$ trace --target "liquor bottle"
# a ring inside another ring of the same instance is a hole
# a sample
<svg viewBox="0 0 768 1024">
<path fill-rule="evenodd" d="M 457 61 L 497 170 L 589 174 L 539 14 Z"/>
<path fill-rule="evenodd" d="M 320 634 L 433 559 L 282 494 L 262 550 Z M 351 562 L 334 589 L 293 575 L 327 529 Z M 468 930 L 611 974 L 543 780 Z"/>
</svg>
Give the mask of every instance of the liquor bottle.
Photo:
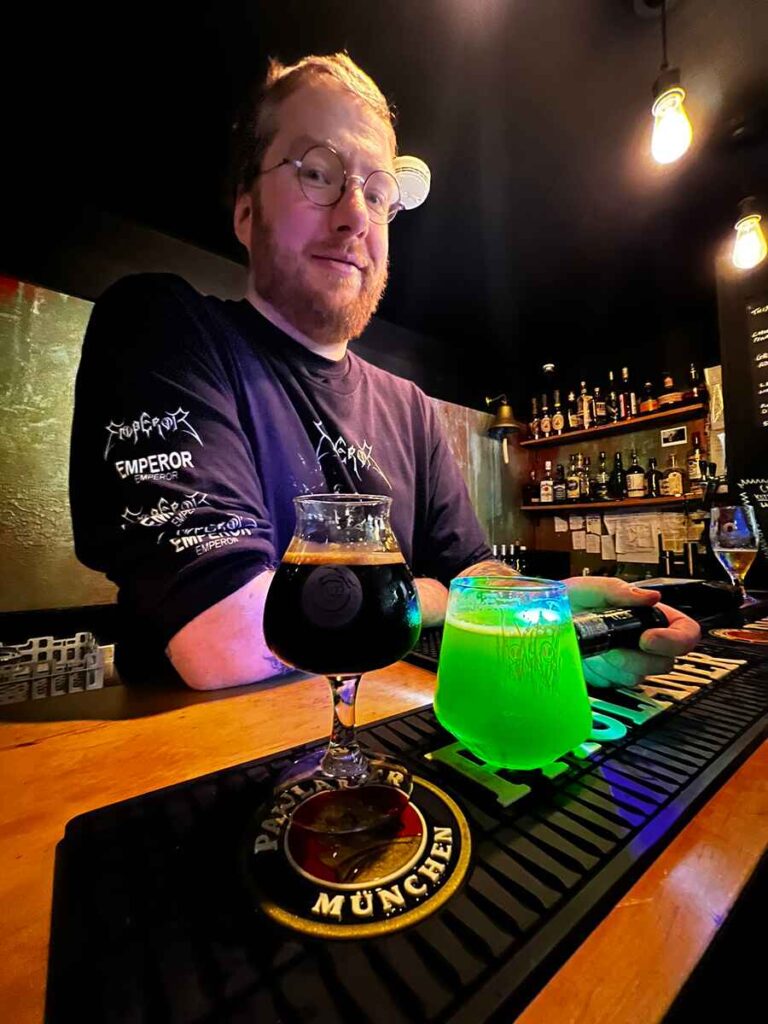
<svg viewBox="0 0 768 1024">
<path fill-rule="evenodd" d="M 653 457 L 649 457 L 649 468 L 646 473 L 646 494 L 649 498 L 662 496 L 662 484 L 663 474 L 657 467 L 657 460 Z"/>
<path fill-rule="evenodd" d="M 625 498 L 627 493 L 626 482 L 626 473 L 623 467 L 623 462 L 621 452 L 616 452 L 614 458 L 614 466 L 609 479 L 609 492 L 612 499 L 617 500 L 621 500 Z"/>
<path fill-rule="evenodd" d="M 639 464 L 637 451 L 633 449 L 631 455 L 631 463 L 626 472 L 627 497 L 630 499 L 639 499 L 646 496 L 646 492 L 645 469 Z"/>
<path fill-rule="evenodd" d="M 565 427 L 565 417 L 561 408 L 560 393 L 559 389 L 554 389 L 554 409 L 551 421 L 552 432 L 558 436 L 562 435 Z"/>
<path fill-rule="evenodd" d="M 554 503 L 559 504 L 565 503 L 567 495 L 567 487 L 564 466 L 558 463 L 553 487 Z"/>
<path fill-rule="evenodd" d="M 644 383 L 644 391 L 642 399 L 639 404 L 639 409 L 640 413 L 645 414 L 655 411 L 660 407 L 658 401 L 655 396 L 652 382 L 648 381 Z"/>
<path fill-rule="evenodd" d="M 604 424 L 608 421 L 607 406 L 605 398 L 602 395 L 600 387 L 596 385 L 593 390 L 594 414 L 595 425 L 600 426 Z"/>
<path fill-rule="evenodd" d="M 630 386 L 628 368 L 623 366 L 621 370 L 622 380 L 622 386 L 619 395 L 619 417 L 622 421 L 636 416 L 638 411 L 636 394 Z"/>
<path fill-rule="evenodd" d="M 504 543 L 500 545 L 499 559 L 502 563 L 507 564 L 508 560 L 507 551 L 507 545 Z"/>
<path fill-rule="evenodd" d="M 599 467 L 595 477 L 594 498 L 598 501 L 606 501 L 610 499 L 609 488 L 609 476 L 606 465 L 606 452 L 600 451 L 600 458 Z"/>
<path fill-rule="evenodd" d="M 570 391 L 568 395 L 567 416 L 567 424 L 569 430 L 578 430 L 582 428 L 582 422 L 579 413 L 574 391 Z"/>
<path fill-rule="evenodd" d="M 695 364 L 691 362 L 689 373 L 689 383 L 684 393 L 684 400 L 694 402 L 706 402 L 708 397 L 708 390 L 705 382 L 700 376 Z"/>
<path fill-rule="evenodd" d="M 493 543 L 492 548 L 492 558 L 494 559 L 498 559 L 499 555 L 499 545 Z"/>
<path fill-rule="evenodd" d="M 577 470 L 576 459 L 576 455 L 571 455 L 568 474 L 566 479 L 567 499 L 568 502 L 576 502 L 580 501 L 581 491 L 581 483 L 580 476 Z"/>
<path fill-rule="evenodd" d="M 521 544 L 518 549 L 517 562 L 515 567 L 517 571 L 524 575 L 528 572 L 528 558 L 526 545 Z"/>
<path fill-rule="evenodd" d="M 584 456 L 582 462 L 582 467 L 580 487 L 581 491 L 581 500 L 586 502 L 591 500 L 592 494 L 592 481 L 590 475 L 590 456 Z"/>
<path fill-rule="evenodd" d="M 548 398 L 546 393 L 542 395 L 542 409 L 540 423 L 540 429 L 543 437 L 549 437 L 552 432 L 552 425 L 551 418 L 549 414 Z"/>
<path fill-rule="evenodd" d="M 706 486 L 706 477 L 705 470 L 702 466 L 706 467 L 705 453 L 702 451 L 699 433 L 694 433 L 692 447 L 687 456 L 687 473 L 693 490 L 702 491 L 702 480 Z"/>
<path fill-rule="evenodd" d="M 580 382 L 580 393 L 578 401 L 578 407 L 583 429 L 590 429 L 594 424 L 594 401 L 593 396 L 588 392 L 585 380 Z"/>
<path fill-rule="evenodd" d="M 608 392 L 606 400 L 606 411 L 610 422 L 618 422 L 620 413 L 619 406 L 619 399 L 615 387 L 614 373 L 611 369 L 608 373 L 609 386 L 608 384 Z"/>
<path fill-rule="evenodd" d="M 682 497 L 685 490 L 684 474 L 677 464 L 676 456 L 671 455 L 668 468 L 663 472 L 662 489 L 663 496 L 674 497 Z"/>
<path fill-rule="evenodd" d="M 549 461 L 545 461 L 545 472 L 540 482 L 540 504 L 552 504 L 554 500 L 554 483 L 551 470 L 553 464 Z"/>
<path fill-rule="evenodd" d="M 536 439 L 540 438 L 540 420 L 538 412 L 538 407 L 537 400 L 535 397 L 531 399 L 532 407 L 532 415 L 529 427 L 531 438 Z"/>
<path fill-rule="evenodd" d="M 663 383 L 661 392 L 658 398 L 659 406 L 665 408 L 682 403 L 684 398 L 683 391 L 676 387 L 672 374 L 668 371 L 664 371 L 662 378 Z"/>
<path fill-rule="evenodd" d="M 523 489 L 523 501 L 525 505 L 540 504 L 540 497 L 539 482 L 536 475 L 536 469 L 530 470 L 529 479 Z"/>
</svg>

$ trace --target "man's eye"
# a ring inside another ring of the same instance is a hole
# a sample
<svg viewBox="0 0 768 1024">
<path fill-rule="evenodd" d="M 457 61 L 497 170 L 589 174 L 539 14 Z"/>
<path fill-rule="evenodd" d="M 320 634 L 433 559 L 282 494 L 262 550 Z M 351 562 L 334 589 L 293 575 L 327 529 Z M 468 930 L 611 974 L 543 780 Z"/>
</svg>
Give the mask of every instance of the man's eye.
<svg viewBox="0 0 768 1024">
<path fill-rule="evenodd" d="M 379 207 L 386 204 L 386 197 L 380 192 L 370 190 L 366 192 L 365 199 L 369 206 Z"/>
<path fill-rule="evenodd" d="M 319 168 L 313 167 L 302 167 L 301 172 L 301 176 L 307 183 L 317 186 L 326 186 L 330 185 L 330 181 L 326 172 Z"/>
</svg>

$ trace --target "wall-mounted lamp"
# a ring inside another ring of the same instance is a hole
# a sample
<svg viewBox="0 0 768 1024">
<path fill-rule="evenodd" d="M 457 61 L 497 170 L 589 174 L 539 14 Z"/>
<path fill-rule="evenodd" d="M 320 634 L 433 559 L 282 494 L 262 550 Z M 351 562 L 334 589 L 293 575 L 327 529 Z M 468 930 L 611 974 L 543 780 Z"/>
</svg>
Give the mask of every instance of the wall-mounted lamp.
<svg viewBox="0 0 768 1024">
<path fill-rule="evenodd" d="M 735 225 L 736 237 L 733 248 L 732 259 L 734 266 L 739 269 L 746 270 L 754 268 L 763 261 L 768 253 L 768 245 L 760 222 L 762 217 L 756 208 L 756 201 L 754 196 L 749 196 L 741 200 L 739 204 L 739 218 Z"/>
<path fill-rule="evenodd" d="M 485 400 L 486 406 L 491 407 L 495 402 L 499 403 L 495 413 L 495 418 L 487 430 L 490 436 L 501 440 L 504 464 L 509 464 L 508 447 L 508 436 L 520 431 L 522 425 L 515 420 L 512 408 L 508 402 L 506 394 L 501 394 L 492 398 L 487 396 Z"/>
</svg>

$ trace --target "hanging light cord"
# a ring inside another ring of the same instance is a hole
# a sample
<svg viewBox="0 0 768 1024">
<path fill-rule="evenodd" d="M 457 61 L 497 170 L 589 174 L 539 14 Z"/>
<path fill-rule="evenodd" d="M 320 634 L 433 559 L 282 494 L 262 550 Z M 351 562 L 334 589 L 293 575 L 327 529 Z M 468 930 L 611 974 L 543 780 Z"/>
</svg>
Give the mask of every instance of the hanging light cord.
<svg viewBox="0 0 768 1024">
<path fill-rule="evenodd" d="M 662 43 L 663 57 L 661 67 L 662 72 L 668 68 L 667 49 L 666 13 L 666 0 L 661 0 L 661 21 Z"/>
</svg>

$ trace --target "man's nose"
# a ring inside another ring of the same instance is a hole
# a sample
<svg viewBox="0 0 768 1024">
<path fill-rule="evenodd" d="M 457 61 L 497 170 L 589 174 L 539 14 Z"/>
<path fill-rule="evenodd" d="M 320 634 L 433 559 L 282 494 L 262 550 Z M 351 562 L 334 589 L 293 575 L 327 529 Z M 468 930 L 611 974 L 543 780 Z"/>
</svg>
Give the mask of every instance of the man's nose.
<svg viewBox="0 0 768 1024">
<path fill-rule="evenodd" d="M 365 201 L 361 182 L 348 178 L 342 195 L 332 209 L 332 226 L 335 231 L 346 232 L 356 236 L 363 236 L 367 234 L 370 223 L 370 217 L 367 205 Z"/>
</svg>

